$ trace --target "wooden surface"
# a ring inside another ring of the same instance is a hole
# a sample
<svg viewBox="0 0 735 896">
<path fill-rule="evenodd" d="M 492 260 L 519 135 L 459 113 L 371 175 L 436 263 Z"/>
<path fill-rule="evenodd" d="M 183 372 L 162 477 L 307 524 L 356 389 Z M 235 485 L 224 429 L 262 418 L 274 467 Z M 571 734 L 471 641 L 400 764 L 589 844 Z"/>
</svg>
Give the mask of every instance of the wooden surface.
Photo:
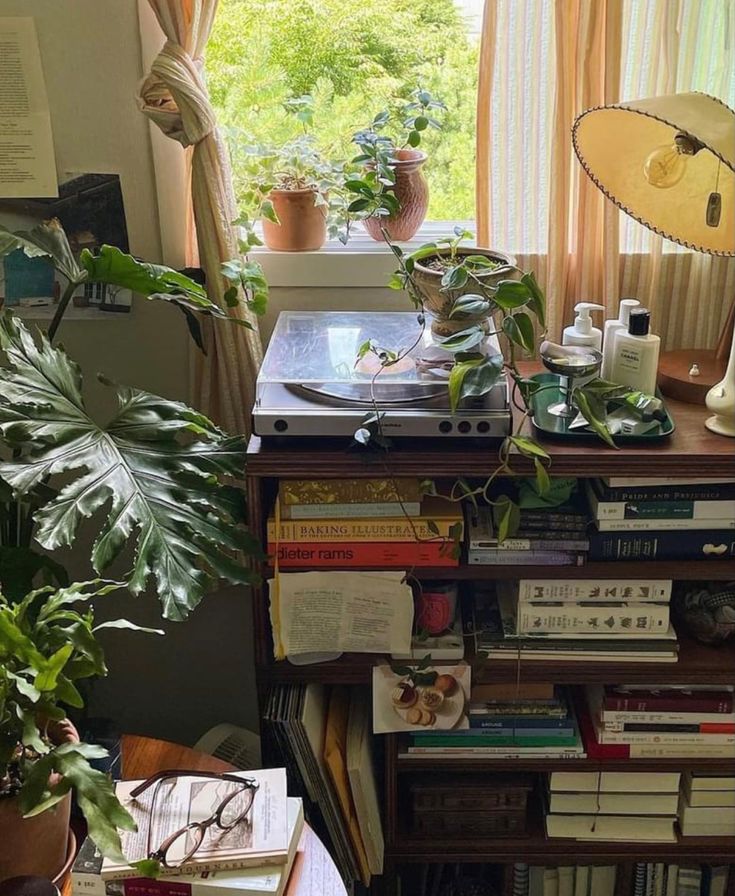
<svg viewBox="0 0 735 896">
<path fill-rule="evenodd" d="M 178 769 L 194 771 L 225 772 L 236 770 L 235 766 L 204 753 L 172 742 L 134 735 L 124 735 L 122 739 L 122 778 L 127 779 L 145 778 L 163 769 Z M 286 896 L 340 896 L 348 896 L 335 866 L 325 847 L 309 827 L 305 825 L 304 830 L 287 888 Z M 69 881 L 69 889 L 64 891 L 62 896 L 71 896 L 71 886 Z"/>
</svg>

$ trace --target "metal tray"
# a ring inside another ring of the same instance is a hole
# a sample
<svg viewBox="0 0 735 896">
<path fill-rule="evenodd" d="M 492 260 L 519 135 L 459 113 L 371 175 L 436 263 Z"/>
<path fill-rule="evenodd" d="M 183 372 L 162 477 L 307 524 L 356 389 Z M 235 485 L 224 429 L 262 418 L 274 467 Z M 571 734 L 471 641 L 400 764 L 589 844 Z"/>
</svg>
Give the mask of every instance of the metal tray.
<svg viewBox="0 0 735 896">
<path fill-rule="evenodd" d="M 600 437 L 593 430 L 568 430 L 568 424 L 572 418 L 557 417 L 548 413 L 548 407 L 561 400 L 562 392 L 560 376 L 552 373 L 539 373 L 530 378 L 543 386 L 531 397 L 532 421 L 535 430 L 544 435 L 566 440 L 579 439 L 600 441 Z M 657 428 L 642 434 L 634 435 L 618 434 L 613 437 L 617 444 L 647 442 L 660 440 L 669 436 L 675 430 L 675 424 L 667 409 L 665 421 L 661 422 Z"/>
</svg>

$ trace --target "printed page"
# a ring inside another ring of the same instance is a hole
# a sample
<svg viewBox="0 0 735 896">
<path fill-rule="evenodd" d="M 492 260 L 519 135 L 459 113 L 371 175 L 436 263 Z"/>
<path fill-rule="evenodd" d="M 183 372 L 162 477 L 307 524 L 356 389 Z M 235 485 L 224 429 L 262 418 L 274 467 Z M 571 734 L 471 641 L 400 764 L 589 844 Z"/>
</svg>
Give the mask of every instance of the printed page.
<svg viewBox="0 0 735 896">
<path fill-rule="evenodd" d="M 49 109 L 34 20 L 30 17 L 0 17 L 0 146 L 0 198 L 46 197 L 58 197 L 58 186 Z"/>
<path fill-rule="evenodd" d="M 404 572 L 352 572 L 315 572 L 283 574 L 269 581 L 271 600 L 271 617 L 274 633 L 274 650 L 276 659 L 298 654 L 341 651 L 371 653 L 409 652 L 413 619 L 413 595 L 410 586 L 402 582 Z"/>
</svg>

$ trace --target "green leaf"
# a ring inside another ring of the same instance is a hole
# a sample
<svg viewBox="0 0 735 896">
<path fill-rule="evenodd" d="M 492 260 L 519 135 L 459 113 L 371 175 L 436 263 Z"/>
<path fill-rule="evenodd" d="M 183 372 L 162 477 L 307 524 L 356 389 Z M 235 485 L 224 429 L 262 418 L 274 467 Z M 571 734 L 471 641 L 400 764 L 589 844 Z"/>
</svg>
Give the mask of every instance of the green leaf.
<svg viewBox="0 0 735 896">
<path fill-rule="evenodd" d="M 545 297 L 536 280 L 533 272 L 528 272 L 521 277 L 521 281 L 528 289 L 530 293 L 528 304 L 529 309 L 535 314 L 540 326 L 542 330 L 545 329 L 546 321 L 545 310 L 546 306 Z"/>
<path fill-rule="evenodd" d="M 469 276 L 466 268 L 462 265 L 457 265 L 447 270 L 443 275 L 441 279 L 441 284 L 444 289 L 459 289 L 466 285 Z"/>
<path fill-rule="evenodd" d="M 271 200 L 266 199 L 261 203 L 260 213 L 263 218 L 279 226 L 280 221 Z"/>
<path fill-rule="evenodd" d="M 613 448 L 617 448 L 605 422 L 605 402 L 585 392 L 583 388 L 577 387 L 573 393 L 573 401 L 588 423 L 604 442 Z"/>
<path fill-rule="evenodd" d="M 414 148 L 418 146 L 421 142 L 421 138 L 420 133 L 416 130 L 412 130 L 409 134 L 407 140 L 408 145 Z"/>
<path fill-rule="evenodd" d="M 451 318 L 461 315 L 470 315 L 475 317 L 489 314 L 492 307 L 492 303 L 480 295 L 467 293 L 456 299 L 451 308 L 448 317 Z"/>
<path fill-rule="evenodd" d="M 103 629 L 126 629 L 146 633 L 164 635 L 164 630 L 141 626 L 125 619 L 109 620 L 93 627 L 95 633 Z"/>
<path fill-rule="evenodd" d="M 348 206 L 347 211 L 350 212 L 358 212 L 366 210 L 370 204 L 370 199 L 362 197 L 352 201 Z"/>
<path fill-rule="evenodd" d="M 207 297 L 204 287 L 185 275 L 165 266 L 141 262 L 113 246 L 103 245 L 96 256 L 88 250 L 83 250 L 79 259 L 90 281 L 107 283 L 119 286 L 148 297 L 178 294 L 187 298 L 192 305 L 203 309 L 213 304 Z"/>
<path fill-rule="evenodd" d="M 478 360 L 460 361 L 453 366 L 450 372 L 448 387 L 452 411 L 456 410 L 462 398 L 487 394 L 499 379 L 502 369 L 502 357 L 496 355 Z"/>
<path fill-rule="evenodd" d="M 517 312 L 516 314 L 507 316 L 503 319 L 502 328 L 510 340 L 528 352 L 533 352 L 535 347 L 535 337 L 532 323 L 530 317 L 524 312 Z"/>
<path fill-rule="evenodd" d="M 34 683 L 35 687 L 41 692 L 48 691 L 53 691 L 56 687 L 57 679 L 70 657 L 74 649 L 73 644 L 67 643 L 61 647 L 45 662 L 43 667 L 36 677 Z"/>
<path fill-rule="evenodd" d="M 516 503 L 506 496 L 500 496 L 496 505 L 493 510 L 496 522 L 498 542 L 502 542 L 507 538 L 516 534 L 520 525 L 520 509 Z"/>
<path fill-rule="evenodd" d="M 495 302 L 503 309 L 509 311 L 524 305 L 529 301 L 531 294 L 528 287 L 520 281 L 514 280 L 501 280 L 497 285 L 497 290 L 494 296 Z"/>
<path fill-rule="evenodd" d="M 425 116 L 421 115 L 416 117 L 413 123 L 413 128 L 417 131 L 423 131 L 428 127 L 429 123 L 428 118 Z"/>
<path fill-rule="evenodd" d="M 534 457 L 534 464 L 536 476 L 537 488 L 540 496 L 544 496 L 548 494 L 550 490 L 550 478 L 543 462 L 539 457 Z"/>
<path fill-rule="evenodd" d="M 518 450 L 523 455 L 529 457 L 535 457 L 545 459 L 550 459 L 550 456 L 546 450 L 533 439 L 528 436 L 509 436 L 509 440 Z"/>
<path fill-rule="evenodd" d="M 481 343 L 485 336 L 485 332 L 481 326 L 473 326 L 447 337 L 435 337 L 435 341 L 443 348 L 452 352 L 460 352 L 465 351 Z"/>
<path fill-rule="evenodd" d="M 0 315 L 0 342 L 10 365 L 0 369 L 0 431 L 17 455 L 0 466 L 0 475 L 20 494 L 26 493 L 49 476 L 66 472 L 68 481 L 55 498 L 37 511 L 37 541 L 48 550 L 73 544 L 80 521 L 107 507 L 108 513 L 93 548 L 92 561 L 97 572 L 108 568 L 132 538 L 137 545 L 129 587 L 136 594 L 144 589 L 150 575 L 155 577 L 165 617 L 177 620 L 185 618 L 217 578 L 211 571 L 219 560 L 240 552 L 259 554 L 257 542 L 240 524 L 243 514 L 241 493 L 220 487 L 219 477 L 240 478 L 245 464 L 245 439 L 227 437 L 206 418 L 183 405 L 133 389 L 118 389 L 119 411 L 105 427 L 97 424 L 84 408 L 80 369 L 58 348 L 51 348 L 45 339 L 38 349 L 23 326 Z M 251 573 L 241 565 L 238 576 L 231 565 L 231 581 L 246 583 Z"/>
<path fill-rule="evenodd" d="M 17 248 L 21 248 L 28 257 L 47 257 L 53 265 L 72 283 L 83 283 L 87 276 L 77 262 L 70 247 L 65 233 L 59 221 L 53 219 L 37 225 L 31 231 L 12 234 L 5 228 L 0 226 L 0 257 Z"/>
</svg>

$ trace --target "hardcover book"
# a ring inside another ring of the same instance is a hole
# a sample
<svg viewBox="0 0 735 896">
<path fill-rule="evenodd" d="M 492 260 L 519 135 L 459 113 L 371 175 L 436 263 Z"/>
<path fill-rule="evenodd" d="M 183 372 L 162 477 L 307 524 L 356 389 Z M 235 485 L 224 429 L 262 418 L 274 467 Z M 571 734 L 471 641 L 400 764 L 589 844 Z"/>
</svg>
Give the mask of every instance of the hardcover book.
<svg viewBox="0 0 735 896">
<path fill-rule="evenodd" d="M 592 579 L 550 580 L 524 579 L 519 581 L 514 590 L 519 600 L 530 601 L 559 601 L 573 603 L 580 601 L 597 601 L 668 602 L 671 596 L 672 580 L 617 580 Z"/>
<path fill-rule="evenodd" d="M 590 532 L 589 561 L 624 560 L 700 560 L 710 562 L 735 557 L 735 530 L 709 530 L 629 532 Z"/>
<path fill-rule="evenodd" d="M 444 542 L 412 542 L 357 542 L 330 544 L 316 543 L 285 542 L 278 545 L 278 560 L 281 568 L 303 568 L 310 569 L 314 567 L 337 568 L 403 568 L 412 566 L 455 567 L 459 565 L 459 558 L 451 555 L 451 546 Z M 271 544 L 268 550 L 276 550 Z"/>
<path fill-rule="evenodd" d="M 422 494 L 419 480 L 412 478 L 387 478 L 359 479 L 281 480 L 279 484 L 279 496 L 284 505 L 312 504 L 377 503 L 421 502 Z"/>
</svg>

